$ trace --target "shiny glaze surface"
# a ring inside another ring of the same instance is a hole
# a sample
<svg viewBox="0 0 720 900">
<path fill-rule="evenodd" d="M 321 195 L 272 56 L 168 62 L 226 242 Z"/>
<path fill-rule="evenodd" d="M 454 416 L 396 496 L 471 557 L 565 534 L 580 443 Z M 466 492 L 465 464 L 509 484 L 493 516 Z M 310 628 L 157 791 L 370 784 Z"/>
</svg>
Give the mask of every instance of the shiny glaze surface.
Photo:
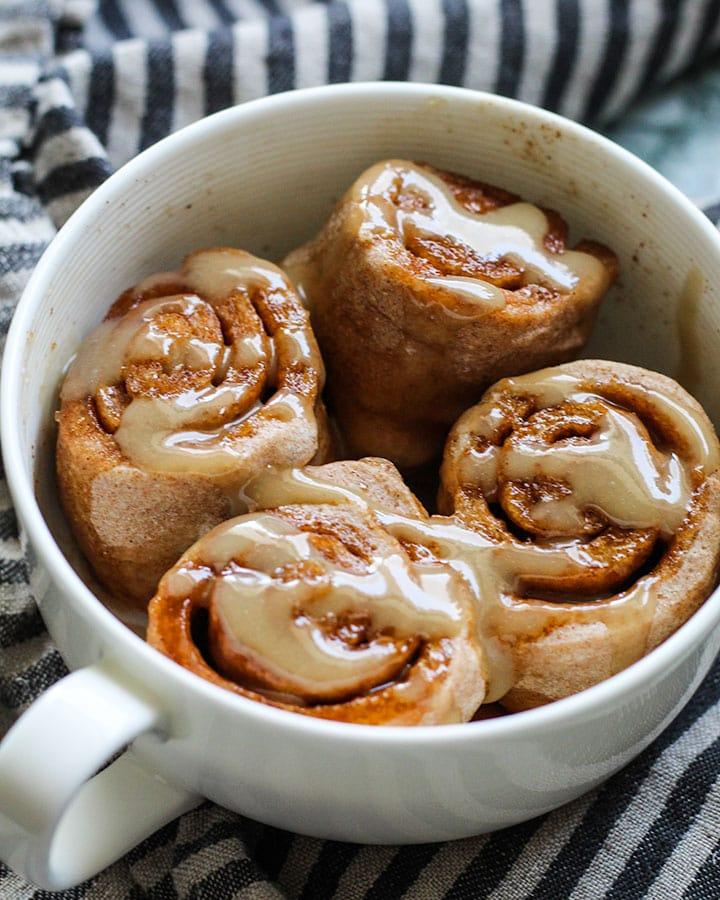
<svg viewBox="0 0 720 900">
<path fill-rule="evenodd" d="M 119 299 L 120 306 L 86 338 L 69 370 L 60 395 L 64 403 L 98 395 L 100 417 L 109 406 L 104 423 L 130 462 L 149 471 L 203 474 L 228 483 L 232 494 L 247 473 L 243 464 L 246 451 L 242 438 L 251 439 L 263 421 L 291 422 L 300 420 L 314 432 L 315 426 L 314 406 L 323 366 L 307 319 L 292 307 L 293 289 L 280 269 L 243 251 L 223 248 L 191 254 L 181 272 L 152 276 Z M 114 409 L 108 392 L 122 382 L 128 395 L 120 410 Z M 172 295 L 153 296 L 159 291 L 178 291 Z"/>
<path fill-rule="evenodd" d="M 596 277 L 602 266 L 595 257 L 582 252 L 566 251 L 560 256 L 550 253 L 543 243 L 550 227 L 544 211 L 531 203 L 517 202 L 477 215 L 462 206 L 439 175 L 405 160 L 382 162 L 368 170 L 353 189 L 364 220 L 359 230 L 361 236 L 384 235 L 389 231 L 407 244 L 417 235 L 463 245 L 484 259 L 508 259 L 519 265 L 527 282 L 537 281 L 561 292 L 569 292 L 583 277 Z M 468 296 L 482 303 L 503 307 L 505 302 L 502 290 L 490 283 L 471 278 L 446 275 L 428 280 L 433 284 Z"/>
<path fill-rule="evenodd" d="M 626 402 L 637 402 L 641 408 L 651 406 L 655 417 L 675 439 L 676 448 L 657 449 L 641 417 L 611 400 L 591 384 L 559 367 L 504 380 L 487 392 L 482 402 L 463 416 L 460 430 L 472 436 L 460 464 L 460 482 L 479 485 L 487 501 L 496 501 L 499 483 L 545 482 L 549 489 L 533 504 L 529 514 L 543 533 L 553 535 L 575 534 L 584 528 L 587 511 L 594 509 L 622 528 L 655 528 L 668 539 L 684 520 L 694 485 L 718 466 L 717 439 L 708 421 L 661 392 L 641 385 L 623 386 Z M 533 413 L 523 421 L 519 410 L 503 406 L 506 397 L 517 404 L 530 401 Z M 511 424 L 518 425 L 509 440 L 501 441 L 501 433 Z"/>
<path fill-rule="evenodd" d="M 600 623 L 610 626 L 614 635 L 614 666 L 618 672 L 643 655 L 655 608 L 655 578 L 651 575 L 640 579 L 631 587 L 608 600 L 598 601 L 549 602 L 533 598 L 527 585 L 550 584 L 581 578 L 602 569 L 603 562 L 593 550 L 571 542 L 561 542 L 538 545 L 518 540 L 507 534 L 482 533 L 451 517 L 434 516 L 421 520 L 374 508 L 375 515 L 385 528 L 408 548 L 420 549 L 420 557 L 448 561 L 472 587 L 477 606 L 479 635 L 484 647 L 489 673 L 489 686 L 484 702 L 492 702 L 500 698 L 512 687 L 515 676 L 510 648 L 513 642 L 568 624 Z M 300 469 L 262 473 L 244 490 L 252 505 L 300 503 L 353 503 L 366 510 L 374 507 L 362 491 L 330 485 Z"/>
<path fill-rule="evenodd" d="M 290 521 L 267 512 L 231 519 L 204 537 L 190 550 L 190 559 L 167 575 L 160 591 L 181 598 L 200 592 L 209 608 L 210 641 L 229 677 L 248 678 L 248 669 L 254 676 L 250 685 L 296 702 L 329 701 L 371 689 L 397 678 L 418 647 L 418 640 L 436 640 L 457 634 L 464 611 L 454 574 L 442 564 L 413 564 L 398 543 L 382 554 L 376 550 L 363 559 L 359 548 L 348 552 L 342 540 L 300 529 Z"/>
<path fill-rule="evenodd" d="M 468 209 L 459 202 L 444 180 L 428 168 L 406 160 L 388 160 L 370 167 L 353 185 L 349 198 L 355 202 L 358 240 L 394 239 L 409 247 L 417 238 L 457 248 L 466 256 L 494 262 L 507 260 L 522 273 L 519 284 L 538 283 L 561 293 L 572 291 L 581 280 L 594 281 L 602 277 L 603 265 L 595 256 L 584 252 L 567 250 L 560 254 L 551 252 L 544 243 L 550 229 L 547 215 L 538 207 L 528 202 L 516 202 L 479 214 Z M 493 279 L 447 274 L 425 277 L 428 283 L 487 307 L 503 308 L 506 302 L 500 281 L 494 283 Z M 310 302 L 314 290 L 322 289 L 314 283 L 313 266 L 308 267 L 301 254 L 288 259 L 288 269 L 302 295 Z"/>
</svg>

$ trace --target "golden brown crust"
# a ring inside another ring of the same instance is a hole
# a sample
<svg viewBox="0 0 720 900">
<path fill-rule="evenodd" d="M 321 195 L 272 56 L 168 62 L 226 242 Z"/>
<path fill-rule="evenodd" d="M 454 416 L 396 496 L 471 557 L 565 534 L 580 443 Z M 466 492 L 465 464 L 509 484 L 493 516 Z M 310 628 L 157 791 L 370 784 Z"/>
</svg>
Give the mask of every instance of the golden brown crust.
<svg viewBox="0 0 720 900">
<path fill-rule="evenodd" d="M 111 592 L 137 605 L 150 599 L 160 577 L 190 544 L 238 509 L 233 475 L 219 478 L 205 470 L 193 470 L 192 458 L 178 472 L 144 464 L 121 449 L 117 436 L 124 416 L 133 401 L 173 401 L 187 393 L 235 388 L 238 399 L 210 411 L 203 422 L 194 422 L 191 429 L 220 429 L 221 440 L 235 446 L 237 475 L 247 477 L 267 465 L 301 465 L 313 458 L 323 462 L 333 450 L 320 394 L 324 369 L 305 312 L 291 286 L 277 270 L 277 282 L 272 288 L 247 284 L 221 296 L 201 296 L 189 273 L 212 256 L 249 266 L 254 258 L 228 247 L 191 254 L 180 272 L 154 276 L 122 294 L 110 309 L 106 322 L 121 323 L 145 304 L 168 297 L 196 299 L 186 315 L 171 304 L 152 313 L 152 328 L 167 336 L 168 356 L 163 360 L 131 343 L 116 381 L 79 394 L 75 386 L 64 396 L 58 417 L 57 472 L 61 499 L 77 540 L 101 581 Z M 217 345 L 225 355 L 215 372 L 184 361 L 183 354 L 194 339 L 202 349 Z M 281 391 L 308 411 L 307 421 L 290 421 L 284 410 L 273 412 L 264 402 Z M 243 366 L 242 341 L 252 339 L 260 349 L 257 360 L 250 355 Z M 294 335 L 302 336 L 306 355 L 300 364 L 292 355 Z"/>
<path fill-rule="evenodd" d="M 526 280 L 516 264 L 505 258 L 485 258 L 462 244 L 420 235 L 403 244 L 396 236 L 359 234 L 356 195 L 351 187 L 318 237 L 289 256 L 283 264 L 292 275 L 303 271 L 313 319 L 330 377 L 328 389 L 351 455 L 385 456 L 405 468 L 426 463 L 439 453 L 449 425 L 498 377 L 571 359 L 587 340 L 601 298 L 617 274 L 617 260 L 607 248 L 587 242 L 581 248 L 601 261 L 600 276 L 563 293 Z M 485 214 L 517 200 L 513 195 L 457 175 L 428 168 L 448 185 L 457 200 L 469 211 Z M 503 288 L 504 309 L 473 303 L 455 292 L 428 282 L 428 278 L 450 274 L 475 278 Z M 565 251 L 565 224 L 557 214 L 549 212 L 545 246 L 560 259 Z M 399 191 L 393 202 L 401 209 L 416 201 Z"/>
<path fill-rule="evenodd" d="M 198 645 L 198 611 L 211 605 L 207 589 L 187 595 L 173 594 L 173 574 L 189 566 L 208 567 L 205 547 L 213 534 L 189 549 L 162 581 L 149 607 L 148 642 L 192 672 L 232 692 L 257 701 L 310 716 L 363 724 L 417 725 L 469 721 L 482 700 L 485 687 L 484 656 L 476 635 L 474 602 L 466 583 L 443 564 L 439 564 L 463 608 L 463 620 L 459 633 L 429 640 L 415 639 L 408 644 L 407 663 L 384 686 L 365 688 L 330 702 L 302 702 L 272 694 L 288 685 L 270 676 L 261 663 L 251 659 L 213 627 L 212 607 L 205 628 L 210 630 L 203 651 Z M 277 507 L 271 514 L 311 537 L 314 547 L 323 561 L 294 566 L 291 572 L 276 570 L 275 578 L 322 580 L 326 576 L 325 565 L 358 575 L 371 571 L 375 559 L 403 556 L 410 567 L 414 564 L 368 509 L 363 511 L 351 503 L 332 505 L 320 504 Z M 362 490 L 383 505 L 398 503 L 404 512 L 424 514 L 391 465 L 381 460 L 365 460 L 309 468 L 326 483 Z M 349 611 L 347 621 L 334 624 L 335 636 L 353 646 L 372 639 L 373 606 Z M 225 528 L 253 517 L 245 516 L 220 527 Z M 244 567 L 248 562 L 239 554 L 234 561 Z M 215 579 L 224 578 L 224 571 L 210 575 Z"/>
<path fill-rule="evenodd" d="M 511 651 L 516 674 L 513 688 L 502 699 L 503 706 L 513 711 L 529 708 L 576 693 L 609 677 L 665 640 L 696 611 L 716 586 L 720 559 L 720 473 L 716 467 L 718 441 L 701 407 L 678 384 L 664 376 L 631 366 L 603 361 L 583 360 L 550 370 L 576 378 L 586 392 L 633 412 L 650 431 L 652 441 L 666 453 L 674 450 L 685 462 L 693 487 L 685 518 L 670 539 L 662 539 L 655 528 L 618 527 L 594 512 L 587 512 L 579 533 L 564 536 L 582 550 L 587 567 L 576 580 L 558 575 L 519 578 L 515 594 L 506 596 L 505 604 L 539 605 L 530 627 L 519 633 L 499 633 Z M 511 379 L 490 389 L 484 402 L 463 415 L 449 435 L 444 456 L 439 503 L 442 511 L 492 540 L 548 546 L 533 506 L 548 487 L 540 482 L 519 485 L 518 496 L 495 481 L 496 496 L 488 498 L 466 463 L 472 453 L 483 454 L 492 442 L 511 449 L 516 438 L 534 427 L 559 427 L 558 417 L 566 416 L 567 433 L 562 436 L 578 443 L 591 437 L 584 427 L 596 414 L 592 397 L 572 404 L 562 403 L 538 410 L 523 379 Z M 687 437 L 657 398 L 665 398 L 690 413 L 707 437 L 706 469 L 701 473 Z M 638 596 L 623 610 L 617 600 L 634 592 Z M 495 436 L 479 435 L 492 416 Z M 574 602 L 581 611 L 573 614 Z"/>
</svg>

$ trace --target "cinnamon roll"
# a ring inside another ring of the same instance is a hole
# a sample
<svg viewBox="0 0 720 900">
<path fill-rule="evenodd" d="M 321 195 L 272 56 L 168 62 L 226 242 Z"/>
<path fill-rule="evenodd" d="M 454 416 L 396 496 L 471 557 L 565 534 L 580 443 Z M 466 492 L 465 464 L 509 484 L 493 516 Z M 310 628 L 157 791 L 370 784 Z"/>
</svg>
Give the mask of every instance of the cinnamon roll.
<svg viewBox="0 0 720 900">
<path fill-rule="evenodd" d="M 671 379 L 627 364 L 585 360 L 498 382 L 456 422 L 448 438 L 441 474 L 440 509 L 472 537 L 435 533 L 437 552 L 462 560 L 474 576 L 482 610 L 482 627 L 512 656 L 513 682 L 501 701 L 511 710 L 536 706 L 582 690 L 620 671 L 665 640 L 704 602 L 716 584 L 720 553 L 720 448 L 714 430 L 699 404 Z"/>
<path fill-rule="evenodd" d="M 291 478 L 265 471 L 247 486 L 249 502 L 256 507 L 266 504 L 274 508 L 242 515 L 217 527 L 188 550 L 162 580 L 149 608 L 148 641 L 175 661 L 204 678 L 242 696 L 311 716 L 364 724 L 407 725 L 451 723 L 471 720 L 485 694 L 485 662 L 477 631 L 474 599 L 467 583 L 447 563 L 412 553 L 384 529 L 372 509 L 400 509 L 409 516 L 426 514 L 383 461 L 361 461 L 295 471 Z M 294 492 L 304 498 L 302 504 L 274 506 Z M 360 494 L 372 500 L 365 508 L 353 501 Z"/>
<path fill-rule="evenodd" d="M 289 281 L 276 266 L 233 248 L 215 248 L 190 254 L 179 271 L 152 276 L 121 295 L 97 329 L 84 340 L 62 386 L 57 447 L 57 469 L 61 499 L 78 542 L 100 580 L 112 591 L 138 603 L 150 599 L 162 574 L 206 531 L 240 510 L 239 489 L 253 473 L 268 465 L 300 465 L 328 454 L 329 438 L 321 399 L 324 369 L 307 314 Z"/>
<path fill-rule="evenodd" d="M 566 226 L 562 219 L 507 192 L 455 174 L 403 160 L 389 160 L 371 167 L 352 185 L 319 235 L 312 242 L 290 254 L 283 263 L 310 309 L 329 374 L 329 393 L 351 456 L 372 455 L 387 457 L 402 467 L 420 466 L 440 454 L 449 425 L 498 377 L 568 360 L 579 351 L 589 336 L 599 302 L 616 275 L 616 257 L 600 244 L 584 241 L 573 250 L 566 249 Z"/>
</svg>

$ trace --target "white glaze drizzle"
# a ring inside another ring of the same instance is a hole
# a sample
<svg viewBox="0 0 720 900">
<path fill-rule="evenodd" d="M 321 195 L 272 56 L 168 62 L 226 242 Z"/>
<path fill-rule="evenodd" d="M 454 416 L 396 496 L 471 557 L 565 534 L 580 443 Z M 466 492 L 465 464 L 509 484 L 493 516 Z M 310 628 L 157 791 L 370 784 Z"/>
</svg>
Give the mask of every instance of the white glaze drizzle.
<svg viewBox="0 0 720 900">
<path fill-rule="evenodd" d="M 635 383 L 622 384 L 628 396 L 651 406 L 671 427 L 684 451 L 657 449 L 639 416 L 603 398 L 601 385 L 595 390 L 582 378 L 555 368 L 501 381 L 486 394 L 482 402 L 462 416 L 455 429 L 462 436 L 463 456 L 458 462 L 460 483 L 478 485 L 489 502 L 497 499 L 498 485 L 512 480 L 522 483 L 554 481 L 566 484 L 571 491 L 564 497 L 548 497 L 535 505 L 532 513 L 539 526 L 550 532 L 571 533 L 579 528 L 586 510 L 597 510 L 611 522 L 625 528 L 656 528 L 666 539 L 676 532 L 685 517 L 693 488 L 691 471 L 707 474 L 719 466 L 717 443 L 709 423 L 703 417 L 660 392 Z M 505 413 L 501 402 L 507 397 L 531 397 L 535 410 L 571 403 L 600 405 L 604 412 L 591 437 L 550 442 L 533 435 L 497 445 L 492 440 Z"/>
<path fill-rule="evenodd" d="M 217 527 L 194 546 L 193 555 L 215 571 L 210 602 L 224 637 L 240 652 L 277 676 L 300 698 L 319 700 L 382 684 L 400 671 L 413 653 L 418 639 L 438 639 L 458 634 L 464 613 L 457 591 L 464 589 L 456 574 L 445 564 L 419 565 L 412 562 L 397 543 L 396 551 L 374 556 L 361 572 L 351 571 L 322 552 L 314 534 L 301 531 L 282 518 L 266 513 L 256 513 L 231 520 Z M 349 646 L 327 627 L 346 615 L 364 614 L 370 623 L 371 637 L 359 646 Z M 165 578 L 165 590 L 183 597 L 194 588 L 195 571 L 181 568 Z M 314 567 L 303 575 L 302 567 L 310 562 Z"/>
<path fill-rule="evenodd" d="M 262 418 L 264 425 L 302 420 L 308 433 L 308 459 L 317 435 L 312 399 L 283 385 L 264 403 L 255 400 L 257 377 L 264 383 L 276 380 L 278 368 L 311 367 L 322 368 L 309 323 L 281 326 L 269 340 L 248 298 L 248 314 L 256 326 L 225 346 L 220 333 L 215 343 L 188 334 L 172 335 L 157 327 L 158 315 L 174 314 L 187 320 L 191 329 L 193 317 L 231 295 L 244 294 L 256 288 L 284 292 L 293 291 L 280 269 L 243 251 L 223 249 L 193 253 L 177 278 L 192 293 L 146 300 L 122 316 L 104 321 L 86 338 L 70 368 L 61 393 L 62 401 L 81 400 L 122 380 L 129 366 L 136 362 L 161 361 L 166 372 L 180 369 L 208 372 L 205 385 L 168 396 L 136 396 L 124 410 L 114 437 L 119 447 L 132 463 L 147 470 L 175 473 L 200 473 L 239 485 L 252 473 L 244 464 L 251 436 L 244 441 L 235 440 L 233 432 L 248 419 Z M 139 293 L 174 276 L 153 276 L 135 289 Z M 234 382 L 224 378 L 230 366 L 241 374 Z M 254 373 L 252 379 L 242 373 Z"/>
<path fill-rule="evenodd" d="M 360 228 L 361 236 L 388 235 L 397 237 L 406 244 L 416 234 L 426 237 L 444 239 L 465 245 L 482 258 L 490 260 L 509 259 L 521 269 L 525 285 L 536 282 L 564 293 L 571 292 L 583 278 L 595 280 L 603 275 L 602 263 L 589 253 L 568 250 L 560 254 L 551 253 L 543 244 L 549 225 L 545 213 L 534 204 L 523 202 L 513 203 L 482 214 L 473 213 L 460 204 L 441 177 L 407 160 L 390 160 L 376 165 L 367 170 L 354 185 L 352 191 L 364 220 Z M 487 281 L 471 277 L 449 275 L 427 278 L 428 282 L 490 307 L 503 307 L 505 303 L 504 291 Z M 426 209 L 402 209 L 391 201 L 399 181 L 404 192 L 410 190 L 426 201 Z"/>
</svg>

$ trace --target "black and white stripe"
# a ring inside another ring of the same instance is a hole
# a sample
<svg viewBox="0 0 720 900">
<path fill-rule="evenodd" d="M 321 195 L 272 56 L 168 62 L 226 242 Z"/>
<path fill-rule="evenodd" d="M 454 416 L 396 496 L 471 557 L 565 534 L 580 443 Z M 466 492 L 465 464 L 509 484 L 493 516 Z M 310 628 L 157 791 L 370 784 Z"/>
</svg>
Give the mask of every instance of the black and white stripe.
<svg viewBox="0 0 720 900">
<path fill-rule="evenodd" d="M 6 332 L 18 295 L 55 229 L 110 172 L 152 142 L 212 111 L 275 91 L 346 80 L 401 79 L 433 81 L 498 91 L 596 122 L 618 115 L 632 99 L 699 61 L 720 46 L 720 0 L 211 0 L 12 0 L 0 9 L 0 338 Z M 61 896 L 65 898 L 331 898 L 519 898 L 708 898 L 720 896 L 720 667 L 716 667 L 679 719 L 646 753 L 600 789 L 551 815 L 496 834 L 442 845 L 367 847 L 311 840 L 259 825 L 208 804 L 165 827 L 96 879 Z M 0 479 L 0 735 L 39 693 L 66 672 L 50 641 L 29 590 L 25 554 L 4 480 Z M 0 897 L 47 898 L 0 865 Z M 720 225 L 720 202 L 706 211 Z"/>
<path fill-rule="evenodd" d="M 631 0 L 363 0 L 298 3 L 251 0 L 156 0 L 103 0 L 88 30 L 89 49 L 68 54 L 63 63 L 78 113 L 102 143 L 113 166 L 120 165 L 150 143 L 203 114 L 268 93 L 338 81 L 374 79 L 437 81 L 494 91 L 549 106 L 573 117 L 599 122 L 618 115 L 634 97 L 683 70 L 720 43 L 720 8 L 715 0 Z M 231 15 L 243 16 L 228 25 Z M 104 29 L 104 39 L 92 37 Z"/>
</svg>

